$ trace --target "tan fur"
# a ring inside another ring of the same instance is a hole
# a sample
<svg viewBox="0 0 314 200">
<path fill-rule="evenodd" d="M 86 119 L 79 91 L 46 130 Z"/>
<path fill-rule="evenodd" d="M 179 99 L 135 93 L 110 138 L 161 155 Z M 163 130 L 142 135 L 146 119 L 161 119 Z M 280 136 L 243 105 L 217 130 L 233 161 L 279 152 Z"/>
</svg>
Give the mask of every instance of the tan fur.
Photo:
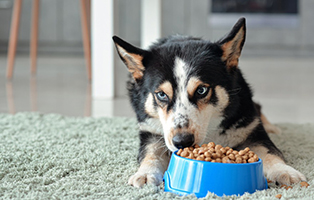
<svg viewBox="0 0 314 200">
<path fill-rule="evenodd" d="M 244 39 L 244 29 L 242 26 L 241 28 L 234 38 L 230 41 L 223 44 L 221 47 L 223 51 L 222 60 L 226 62 L 226 66 L 229 68 L 238 66 L 238 60 L 241 54 L 241 44 Z"/>
<path fill-rule="evenodd" d="M 154 98 L 152 93 L 150 93 L 147 98 L 145 104 L 145 112 L 150 116 L 154 118 L 158 118 L 159 117 L 156 108 L 155 110 L 154 102 Z"/>
<path fill-rule="evenodd" d="M 194 95 L 197 88 L 202 85 L 206 87 L 209 87 L 209 84 L 203 83 L 202 81 L 195 77 L 191 77 L 188 82 L 187 87 L 187 91 L 189 98 L 192 98 Z"/>
<path fill-rule="evenodd" d="M 220 113 L 221 112 L 228 106 L 229 102 L 229 97 L 227 92 L 224 88 L 220 86 L 216 86 L 215 89 L 216 95 L 218 99 L 218 101 L 217 110 L 218 108 Z"/>
<path fill-rule="evenodd" d="M 268 153 L 268 149 L 262 146 L 253 146 L 255 147 L 251 147 L 251 150 L 255 152 L 263 161 L 263 167 L 264 173 L 267 179 L 278 182 L 280 184 L 284 184 L 288 185 L 296 183 L 301 181 L 305 181 L 306 177 L 298 171 L 291 167 L 286 164 L 282 158 L 276 155 L 270 154 Z"/>
<path fill-rule="evenodd" d="M 261 114 L 261 120 L 266 131 L 268 133 L 281 134 L 281 129 L 270 123 L 269 121 L 264 114 Z"/>
<path fill-rule="evenodd" d="M 194 134 L 195 138 L 194 143 L 201 144 L 213 141 L 224 146 L 229 146 L 233 147 L 248 142 L 247 137 L 259 126 L 262 121 L 267 132 L 276 131 L 273 126 L 264 115 L 255 118 L 251 123 L 244 127 L 238 127 L 243 121 L 248 119 L 243 118 L 227 130 L 222 130 L 221 122 L 225 119 L 224 111 L 230 102 L 228 93 L 224 88 L 220 86 L 210 89 L 206 97 L 197 102 L 197 107 L 190 101 L 198 87 L 202 85 L 209 87 L 196 77 L 189 78 L 190 76 L 191 62 L 186 62 L 177 56 L 174 61 L 173 77 L 179 87 L 174 91 L 170 82 L 163 82 L 155 92 L 163 91 L 169 98 L 173 106 L 173 110 L 168 110 L 168 103 L 159 101 L 153 93 L 149 94 L 145 102 L 145 111 L 149 116 L 143 121 L 139 122 L 140 130 L 151 132 L 153 137 L 146 141 L 145 152 L 139 156 L 146 156 L 141 161 L 138 171 L 130 178 L 128 183 L 136 187 L 142 187 L 145 183 L 157 185 L 161 183 L 163 175 L 169 162 L 170 157 L 168 151 L 174 151 L 178 149 L 173 144 L 172 139 L 176 134 L 185 133 L 189 133 Z M 247 145 L 259 145 L 250 147 L 263 161 L 265 174 L 268 179 L 279 182 L 281 184 L 292 184 L 302 180 L 306 180 L 305 176 L 298 171 L 287 165 L 281 157 L 270 153 L 272 151 L 257 143 Z M 219 43 L 222 50 L 221 60 L 226 63 L 227 68 L 237 67 L 239 58 L 241 54 L 242 46 L 245 39 L 245 21 L 243 18 L 241 22 L 242 26 L 239 30 L 239 25 L 224 39 Z M 144 74 L 145 68 L 142 62 L 143 56 L 128 52 L 116 43 L 118 52 L 127 66 L 135 81 L 142 79 Z M 211 104 L 210 99 L 215 92 L 217 99 L 217 104 Z M 156 100 L 158 106 L 153 105 Z M 271 144 L 270 149 L 275 148 Z M 134 51 L 140 53 L 145 51 Z M 234 36 L 234 31 L 238 31 Z"/>
<path fill-rule="evenodd" d="M 191 77 L 188 82 L 187 87 L 187 89 L 188 97 L 191 98 L 193 97 L 196 91 L 199 86 L 204 86 L 209 88 L 209 84 L 207 84 L 203 82 L 197 78 L 195 77 Z M 206 106 L 208 106 L 208 103 L 210 99 L 212 92 L 211 90 L 210 90 L 205 98 L 201 99 L 197 102 L 198 107 L 200 111 L 205 109 Z"/>
<path fill-rule="evenodd" d="M 197 103 L 198 109 L 201 110 L 205 110 L 207 106 L 212 106 L 208 104 L 210 100 L 212 94 L 212 90 L 210 88 L 210 90 L 207 95 L 207 96 L 202 99 L 200 99 Z"/>
<path fill-rule="evenodd" d="M 144 159 L 142 161 L 138 170 L 134 175 L 129 178 L 128 184 L 137 187 L 142 187 L 145 183 L 150 184 L 156 185 L 162 182 L 162 176 L 166 169 L 168 165 L 170 157 L 169 156 L 167 152 L 166 146 L 161 142 L 163 141 L 158 141 L 147 145 L 146 150 L 146 155 Z"/>
<path fill-rule="evenodd" d="M 170 101 L 172 100 L 173 96 L 173 89 L 171 83 L 169 81 L 165 81 L 167 82 L 162 83 L 155 92 L 158 92 L 163 91 L 168 96 Z"/>
<path fill-rule="evenodd" d="M 155 161 L 157 160 L 161 162 L 157 164 L 163 165 L 162 166 L 165 171 L 168 165 L 167 160 L 168 159 L 164 159 L 167 152 L 166 146 L 164 146 L 163 141 L 159 141 L 159 142 L 152 143 L 147 145 L 146 148 L 146 155 L 144 159 L 142 160 L 141 165 L 144 165 L 148 167 L 152 168 L 156 165 Z"/>
<path fill-rule="evenodd" d="M 140 55 L 135 54 L 127 52 L 126 50 L 121 47 L 122 46 L 117 45 L 117 48 L 120 55 L 124 60 L 125 61 L 129 71 L 132 75 L 135 80 L 138 80 L 142 78 L 143 77 L 143 73 L 145 69 L 145 68 L 142 63 L 143 57 Z"/>
</svg>

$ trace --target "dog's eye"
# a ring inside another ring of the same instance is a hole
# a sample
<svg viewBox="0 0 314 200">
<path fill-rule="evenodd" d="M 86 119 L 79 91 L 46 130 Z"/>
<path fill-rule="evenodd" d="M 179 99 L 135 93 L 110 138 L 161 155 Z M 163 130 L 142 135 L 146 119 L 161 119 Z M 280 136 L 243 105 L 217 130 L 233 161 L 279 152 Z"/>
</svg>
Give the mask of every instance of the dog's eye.
<svg viewBox="0 0 314 200">
<path fill-rule="evenodd" d="M 164 92 L 160 91 L 161 92 L 157 92 L 156 95 L 159 101 L 166 102 L 168 102 L 169 98 L 168 97 Z"/>
<path fill-rule="evenodd" d="M 197 88 L 195 95 L 197 98 L 202 98 L 206 96 L 208 92 L 209 89 L 208 88 L 204 86 L 201 86 Z"/>
</svg>

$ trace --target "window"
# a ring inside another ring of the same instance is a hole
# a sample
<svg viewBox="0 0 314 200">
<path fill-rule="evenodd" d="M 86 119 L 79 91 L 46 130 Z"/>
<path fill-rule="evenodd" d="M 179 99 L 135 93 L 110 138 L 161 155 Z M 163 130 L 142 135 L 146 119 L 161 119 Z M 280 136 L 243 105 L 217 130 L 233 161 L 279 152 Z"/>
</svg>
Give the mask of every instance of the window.
<svg viewBox="0 0 314 200">
<path fill-rule="evenodd" d="M 247 22 L 249 26 L 262 27 L 268 26 L 269 27 L 296 27 L 298 24 L 298 0 L 211 0 L 209 22 L 214 26 L 229 26 L 233 24 L 238 17 L 244 16 L 248 18 Z"/>
</svg>

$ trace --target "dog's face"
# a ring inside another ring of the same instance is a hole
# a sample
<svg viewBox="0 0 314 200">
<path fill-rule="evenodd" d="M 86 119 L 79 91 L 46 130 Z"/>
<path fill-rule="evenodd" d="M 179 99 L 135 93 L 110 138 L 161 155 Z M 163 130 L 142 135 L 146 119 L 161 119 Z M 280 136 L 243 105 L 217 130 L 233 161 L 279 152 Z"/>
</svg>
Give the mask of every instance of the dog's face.
<svg viewBox="0 0 314 200">
<path fill-rule="evenodd" d="M 117 37 L 113 38 L 120 56 L 128 68 L 134 80 L 134 84 L 138 91 L 145 115 L 147 121 L 158 120 L 161 125 L 167 147 L 172 151 L 195 144 L 200 144 L 204 143 L 210 130 L 216 128 L 223 119 L 227 108 L 231 101 L 237 99 L 229 94 L 234 90 L 233 80 L 234 75 L 233 71 L 237 69 L 238 61 L 245 39 L 245 19 L 240 19 L 227 36 L 215 43 L 194 38 L 176 36 L 161 40 L 150 48 L 150 50 L 143 50 L 135 47 L 129 44 Z M 158 122 L 154 124 L 158 127 Z"/>
</svg>

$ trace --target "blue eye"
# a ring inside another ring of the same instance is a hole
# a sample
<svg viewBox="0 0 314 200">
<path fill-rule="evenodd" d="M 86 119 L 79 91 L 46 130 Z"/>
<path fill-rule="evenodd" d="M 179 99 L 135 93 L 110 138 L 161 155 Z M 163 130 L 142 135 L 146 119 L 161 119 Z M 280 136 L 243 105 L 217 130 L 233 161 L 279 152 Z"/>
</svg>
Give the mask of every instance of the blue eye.
<svg viewBox="0 0 314 200">
<path fill-rule="evenodd" d="M 157 92 L 156 95 L 157 99 L 160 101 L 164 102 L 168 102 L 169 98 L 168 97 L 164 92 L 160 91 L 161 92 Z"/>
<path fill-rule="evenodd" d="M 201 98 L 206 96 L 208 92 L 208 87 L 202 86 L 201 86 L 197 88 L 195 95 L 196 97 Z"/>
</svg>

